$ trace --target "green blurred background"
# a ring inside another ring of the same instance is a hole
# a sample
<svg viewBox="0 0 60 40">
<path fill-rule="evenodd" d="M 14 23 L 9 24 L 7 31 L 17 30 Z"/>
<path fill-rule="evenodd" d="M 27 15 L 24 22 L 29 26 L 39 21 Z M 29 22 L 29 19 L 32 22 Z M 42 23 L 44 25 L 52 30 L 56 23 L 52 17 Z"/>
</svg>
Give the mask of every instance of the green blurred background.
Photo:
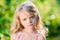
<svg viewBox="0 0 60 40">
<path fill-rule="evenodd" d="M 49 30 L 49 34 L 48 32 L 47 40 L 60 40 L 60 0 L 29 0 L 34 3 L 39 11 L 42 19 L 42 21 L 45 27 L 46 26 Z M 0 40 L 10 40 L 10 33 L 11 35 L 10 30 L 11 24 L 14 12 L 17 6 L 25 1 L 26 0 L 0 0 Z"/>
</svg>

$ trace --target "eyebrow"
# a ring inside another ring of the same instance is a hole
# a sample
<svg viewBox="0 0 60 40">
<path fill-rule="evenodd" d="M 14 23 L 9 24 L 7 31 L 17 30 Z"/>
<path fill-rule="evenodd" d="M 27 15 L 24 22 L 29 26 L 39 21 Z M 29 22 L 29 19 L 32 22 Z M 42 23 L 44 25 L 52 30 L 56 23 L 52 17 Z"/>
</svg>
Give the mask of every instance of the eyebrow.
<svg viewBox="0 0 60 40">
<path fill-rule="evenodd" d="M 33 15 L 28 18 L 30 18 L 36 16 L 34 15 Z"/>
</svg>

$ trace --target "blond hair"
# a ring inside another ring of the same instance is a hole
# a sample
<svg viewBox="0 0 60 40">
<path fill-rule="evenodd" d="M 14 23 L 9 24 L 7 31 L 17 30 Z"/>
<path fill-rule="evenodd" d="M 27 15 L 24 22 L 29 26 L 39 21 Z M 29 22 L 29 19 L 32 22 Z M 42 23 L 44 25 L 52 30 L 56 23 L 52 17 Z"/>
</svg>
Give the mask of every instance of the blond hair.
<svg viewBox="0 0 60 40">
<path fill-rule="evenodd" d="M 45 27 L 43 27 L 41 20 L 41 18 L 39 14 L 37 13 L 39 13 L 34 4 L 30 2 L 25 2 L 23 3 L 17 7 L 17 8 L 14 14 L 12 23 L 11 27 L 11 31 L 12 33 L 16 33 L 22 30 L 23 29 L 24 29 L 23 25 L 21 25 L 20 20 L 18 14 L 19 16 L 19 12 L 24 11 L 32 13 L 34 13 L 37 17 L 36 21 L 37 19 L 35 29 L 41 33 L 43 35 L 45 35 L 47 32 L 47 28 Z"/>
</svg>

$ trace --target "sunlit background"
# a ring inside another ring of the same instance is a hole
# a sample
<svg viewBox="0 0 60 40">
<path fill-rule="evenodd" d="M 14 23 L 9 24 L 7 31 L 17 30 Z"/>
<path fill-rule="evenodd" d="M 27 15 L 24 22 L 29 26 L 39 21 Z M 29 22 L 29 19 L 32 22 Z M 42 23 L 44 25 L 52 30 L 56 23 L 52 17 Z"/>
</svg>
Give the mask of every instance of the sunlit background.
<svg viewBox="0 0 60 40">
<path fill-rule="evenodd" d="M 47 27 L 49 30 L 48 37 L 47 35 L 47 40 L 60 40 L 60 0 L 29 0 L 33 3 L 34 3 L 39 11 L 42 21 L 45 27 Z M 25 1 L 26 0 L 0 0 L 0 40 L 10 40 L 10 33 L 11 35 L 10 30 L 11 24 L 14 12 L 17 6 Z"/>
</svg>

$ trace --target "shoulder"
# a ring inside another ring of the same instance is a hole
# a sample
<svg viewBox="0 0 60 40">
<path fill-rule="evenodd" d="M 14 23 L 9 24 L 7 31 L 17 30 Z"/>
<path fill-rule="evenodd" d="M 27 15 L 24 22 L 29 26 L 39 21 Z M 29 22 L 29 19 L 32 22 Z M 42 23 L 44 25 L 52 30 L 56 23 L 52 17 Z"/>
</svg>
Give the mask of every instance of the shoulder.
<svg viewBox="0 0 60 40">
<path fill-rule="evenodd" d="M 21 34 L 20 32 L 12 34 L 11 33 L 11 37 L 10 40 L 17 40 L 18 38 Z"/>
<path fill-rule="evenodd" d="M 11 36 L 10 40 L 16 40 L 17 35 L 14 33 L 15 34 L 11 34 Z"/>
<path fill-rule="evenodd" d="M 41 40 L 46 40 L 46 37 L 44 36 L 40 33 L 38 33 L 38 39 Z"/>
</svg>

